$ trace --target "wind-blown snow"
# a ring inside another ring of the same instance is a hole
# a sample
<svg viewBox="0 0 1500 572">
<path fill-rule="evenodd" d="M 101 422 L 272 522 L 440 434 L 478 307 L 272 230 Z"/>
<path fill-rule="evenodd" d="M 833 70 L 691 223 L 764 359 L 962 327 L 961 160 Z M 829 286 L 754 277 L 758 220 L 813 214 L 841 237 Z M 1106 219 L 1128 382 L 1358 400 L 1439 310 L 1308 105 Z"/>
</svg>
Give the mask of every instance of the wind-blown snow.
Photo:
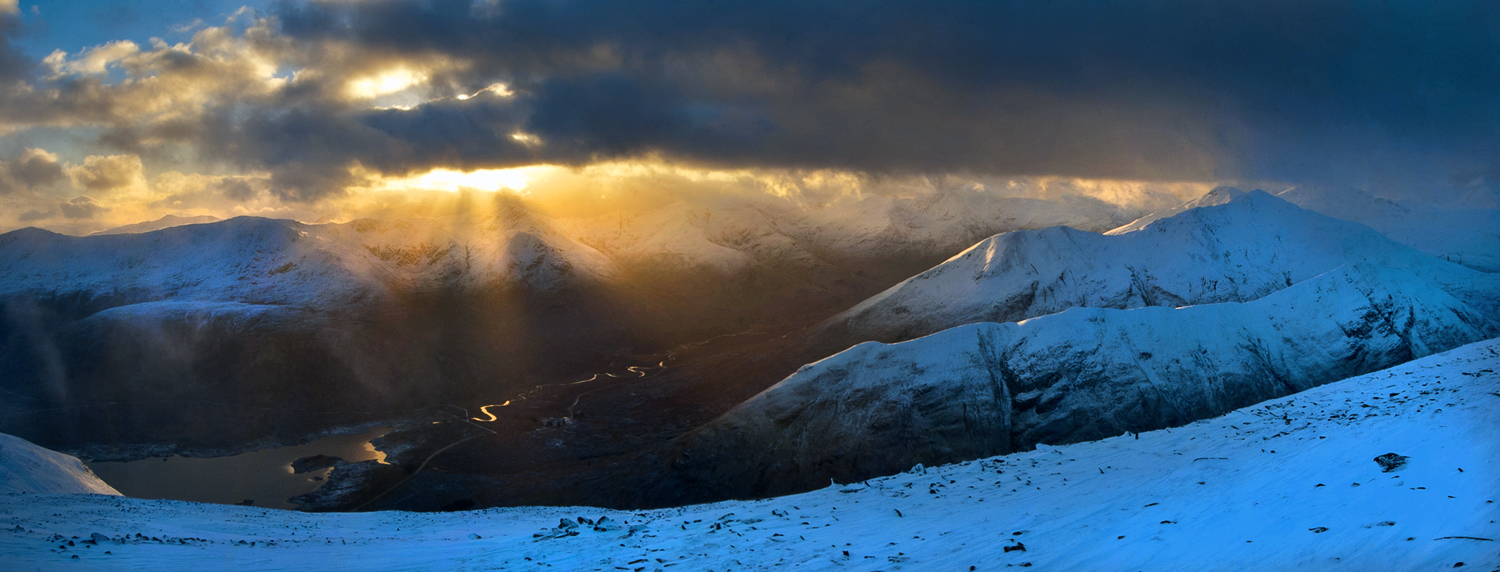
<svg viewBox="0 0 1500 572">
<path fill-rule="evenodd" d="M 120 495 L 115 489 L 102 481 L 77 458 L 40 447 L 20 438 L 0 433 L 0 494 L 87 494 Z M 0 561 L 5 560 L 4 552 L 0 552 Z"/>
<path fill-rule="evenodd" d="M 1487 341 L 1176 428 L 938 467 L 771 500 L 727 502 L 666 510 L 627 512 L 582 508 L 518 508 L 459 513 L 308 514 L 253 508 L 82 495 L 0 495 L 0 565 L 12 570 L 239 568 L 265 570 L 347 569 L 658 570 L 996 570 L 1029 565 L 1031 570 L 1451 570 L 1458 561 L 1478 571 L 1500 566 L 1500 421 L 1491 413 L 1500 402 L 1500 341 Z M 1390 452 L 1407 457 L 1404 467 L 1387 473 L 1373 459 Z M 603 516 L 610 518 L 602 528 L 576 524 Z"/>
</svg>

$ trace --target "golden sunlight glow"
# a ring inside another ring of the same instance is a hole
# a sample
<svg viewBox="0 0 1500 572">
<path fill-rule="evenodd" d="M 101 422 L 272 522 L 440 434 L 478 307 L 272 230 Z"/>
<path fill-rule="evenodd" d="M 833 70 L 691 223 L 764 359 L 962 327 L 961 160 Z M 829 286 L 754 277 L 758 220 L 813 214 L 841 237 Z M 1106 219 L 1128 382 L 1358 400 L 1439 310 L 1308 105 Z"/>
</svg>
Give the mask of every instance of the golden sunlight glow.
<svg viewBox="0 0 1500 572">
<path fill-rule="evenodd" d="M 460 94 L 454 97 L 461 101 L 476 97 L 483 93 L 490 92 L 503 97 L 509 97 L 515 94 L 508 86 L 502 83 L 495 83 L 472 94 Z"/>
<path fill-rule="evenodd" d="M 346 86 L 346 92 L 350 97 L 364 99 L 372 99 L 385 95 L 401 91 L 426 81 L 428 77 L 426 73 L 416 71 L 403 67 L 387 70 L 377 75 L 363 77 L 349 82 Z"/>
<path fill-rule="evenodd" d="M 521 192 L 525 190 L 532 179 L 542 171 L 555 168 L 548 166 L 532 166 L 508 169 L 485 169 L 466 172 L 448 169 L 436 169 L 419 175 L 383 180 L 375 187 L 379 190 L 433 190 L 455 192 L 465 189 L 492 191 L 508 190 Z"/>
</svg>

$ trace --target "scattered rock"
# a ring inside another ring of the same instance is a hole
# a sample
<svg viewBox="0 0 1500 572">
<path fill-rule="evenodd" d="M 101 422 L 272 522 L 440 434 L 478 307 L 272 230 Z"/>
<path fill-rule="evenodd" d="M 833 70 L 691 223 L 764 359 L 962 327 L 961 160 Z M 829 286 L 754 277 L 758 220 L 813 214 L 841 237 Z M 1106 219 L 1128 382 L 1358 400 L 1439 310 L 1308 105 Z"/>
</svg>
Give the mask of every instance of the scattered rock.
<svg viewBox="0 0 1500 572">
<path fill-rule="evenodd" d="M 1321 527 L 1316 527 L 1308 529 L 1309 530 L 1315 533 L 1320 533 L 1325 532 L 1330 529 L 1326 528 L 1328 527 L 1323 527 L 1319 526 Z"/>
<path fill-rule="evenodd" d="M 1002 549 L 1007 553 L 1014 551 L 1026 551 L 1026 548 L 1024 544 L 1019 542 L 1013 546 L 1006 546 Z"/>
<path fill-rule="evenodd" d="M 290 464 L 295 474 L 299 474 L 329 467 L 334 467 L 347 463 L 342 458 L 320 454 L 310 456 L 297 459 Z"/>
<path fill-rule="evenodd" d="M 1383 472 L 1389 473 L 1404 467 L 1409 457 L 1392 452 L 1375 457 L 1374 461 L 1381 466 Z"/>
<path fill-rule="evenodd" d="M 597 532 L 608 532 L 620 530 L 624 527 L 619 523 L 611 519 L 607 516 L 601 516 L 596 522 L 593 529 Z"/>
<path fill-rule="evenodd" d="M 104 542 L 111 540 L 108 536 L 98 532 L 91 533 L 90 539 L 97 544 Z"/>
</svg>

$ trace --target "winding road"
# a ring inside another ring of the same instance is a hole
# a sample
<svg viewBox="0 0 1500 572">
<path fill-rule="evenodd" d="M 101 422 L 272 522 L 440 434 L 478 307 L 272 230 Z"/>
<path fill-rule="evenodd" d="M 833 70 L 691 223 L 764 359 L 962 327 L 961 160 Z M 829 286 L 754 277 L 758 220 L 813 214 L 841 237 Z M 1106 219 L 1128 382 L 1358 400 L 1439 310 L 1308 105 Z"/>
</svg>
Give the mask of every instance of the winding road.
<svg viewBox="0 0 1500 572">
<path fill-rule="evenodd" d="M 748 331 L 717 335 L 697 342 L 680 345 L 664 354 L 664 358 L 655 366 L 629 366 L 625 368 L 626 374 L 608 373 L 597 373 L 586 379 L 572 382 L 542 384 L 501 403 L 481 406 L 479 410 L 486 418 L 472 417 L 470 420 L 485 423 L 495 422 L 499 419 L 491 409 L 506 407 L 517 401 L 524 400 L 534 396 L 544 388 L 577 385 L 596 381 L 603 377 L 633 379 L 639 380 L 652 376 L 667 368 L 667 363 L 677 358 L 678 352 L 707 344 L 717 339 L 751 334 L 757 332 L 753 329 Z M 570 405 L 563 420 L 571 420 L 581 398 L 597 390 L 579 394 Z"/>
<path fill-rule="evenodd" d="M 663 360 L 659 362 L 657 366 L 631 366 L 624 368 L 629 372 L 636 375 L 623 375 L 612 373 L 595 374 L 586 379 L 572 382 L 546 384 L 538 385 L 512 399 L 501 403 L 482 406 L 479 411 L 488 418 L 471 417 L 472 421 L 485 422 L 496 422 L 499 418 L 489 409 L 500 407 L 507 407 L 515 401 L 523 400 L 533 396 L 544 388 L 577 385 L 596 381 L 602 376 L 613 378 L 631 378 L 638 379 L 647 377 L 649 372 L 664 370 L 667 362 L 675 358 L 675 352 L 668 352 Z M 565 418 L 571 419 L 574 406 L 579 402 L 576 397 Z M 579 394 L 580 398 L 586 394 Z"/>
</svg>

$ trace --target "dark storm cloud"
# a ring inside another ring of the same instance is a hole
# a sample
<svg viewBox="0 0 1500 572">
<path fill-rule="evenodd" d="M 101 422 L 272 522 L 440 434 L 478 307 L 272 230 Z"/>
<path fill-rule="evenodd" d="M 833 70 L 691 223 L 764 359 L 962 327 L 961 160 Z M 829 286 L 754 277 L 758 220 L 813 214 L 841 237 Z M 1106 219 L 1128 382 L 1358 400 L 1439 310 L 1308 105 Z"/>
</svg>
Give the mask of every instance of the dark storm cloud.
<svg viewBox="0 0 1500 572">
<path fill-rule="evenodd" d="M 18 15 L 0 10 L 0 82 L 8 82 L 29 77 L 33 65 L 20 48 L 14 45 L 13 40 L 23 31 Z"/>
<path fill-rule="evenodd" d="M 62 181 L 65 177 L 64 170 L 56 155 L 41 149 L 29 148 L 8 160 L 0 160 L 0 196 L 32 191 Z"/>
<path fill-rule="evenodd" d="M 246 181 L 238 179 L 227 179 L 220 182 L 216 185 L 220 193 L 225 197 L 231 200 L 242 202 L 250 199 L 254 197 L 256 193 L 255 189 Z"/>
<path fill-rule="evenodd" d="M 57 156 L 38 149 L 27 149 L 18 157 L 14 160 L 10 167 L 11 175 L 19 182 L 28 187 L 36 187 L 50 184 L 64 179 L 65 175 L 63 168 Z"/>
<path fill-rule="evenodd" d="M 452 100 L 433 102 L 410 110 L 390 109 L 351 110 L 330 104 L 294 107 L 290 109 L 265 109 L 240 120 L 221 115 L 213 122 L 219 127 L 206 130 L 205 150 L 249 168 L 269 168 L 272 172 L 272 190 L 285 198 L 307 200 L 354 183 L 347 167 L 356 163 L 387 174 L 402 174 L 441 167 L 469 170 L 491 166 L 531 164 L 539 161 L 529 148 L 509 136 L 519 128 L 524 117 L 517 115 L 518 106 L 484 94 L 464 102 Z"/>
<path fill-rule="evenodd" d="M 537 160 L 576 162 L 648 152 L 714 164 L 831 167 L 873 171 L 965 169 L 1003 174 L 1049 174 L 1138 178 L 1335 180 L 1359 184 L 1455 182 L 1500 171 L 1500 49 L 1500 4 L 1489 2 L 1352 2 L 1265 1 L 843 2 L 813 0 L 719 3 L 695 1 L 503 0 L 497 2 L 364 0 L 350 3 L 285 3 L 278 8 L 282 32 L 302 41 L 347 42 L 381 54 L 440 55 L 473 64 L 458 80 L 470 88 L 506 80 L 518 91 L 511 115 L 498 120 L 541 137 L 540 149 L 521 149 L 461 118 L 469 114 L 482 126 L 498 119 L 492 105 L 453 105 L 435 116 L 428 110 L 340 119 L 381 133 L 377 140 L 358 145 L 373 168 L 403 170 L 452 157 L 495 166 Z"/>
<path fill-rule="evenodd" d="M 52 218 L 56 214 L 52 212 L 44 212 L 36 210 L 28 210 L 18 216 L 18 222 L 30 222 Z"/>
<path fill-rule="evenodd" d="M 80 196 L 70 200 L 60 203 L 59 207 L 64 218 L 71 219 L 91 219 L 97 214 L 110 210 L 100 205 L 90 197 L 86 196 Z"/>
<path fill-rule="evenodd" d="M 1144 1 L 888 1 L 768 0 L 753 2 L 558 0 L 324 0 L 280 3 L 266 19 L 197 32 L 188 51 L 161 47 L 73 55 L 48 65 L 27 62 L 8 40 L 21 31 L 14 17 L 0 15 L 0 115 L 11 124 L 96 125 L 99 144 L 142 157 L 171 157 L 174 144 L 196 151 L 202 160 L 270 173 L 268 189 L 286 199 L 311 200 L 359 183 L 358 174 L 403 175 L 438 167 L 467 170 L 549 163 L 577 165 L 646 156 L 711 166 L 848 169 L 876 174 L 954 172 L 1099 178 L 1326 182 L 1390 190 L 1453 187 L 1480 176 L 1500 177 L 1500 4 L 1492 2 Z M 408 101 L 389 103 L 349 91 L 354 81 L 378 76 L 394 65 L 421 72 Z M 124 165 L 98 164 L 67 175 L 91 193 L 116 186 Z M 120 70 L 129 83 L 87 69 Z M 271 81 L 260 71 L 268 61 L 282 79 Z M 514 94 L 479 91 L 498 82 Z"/>
</svg>

